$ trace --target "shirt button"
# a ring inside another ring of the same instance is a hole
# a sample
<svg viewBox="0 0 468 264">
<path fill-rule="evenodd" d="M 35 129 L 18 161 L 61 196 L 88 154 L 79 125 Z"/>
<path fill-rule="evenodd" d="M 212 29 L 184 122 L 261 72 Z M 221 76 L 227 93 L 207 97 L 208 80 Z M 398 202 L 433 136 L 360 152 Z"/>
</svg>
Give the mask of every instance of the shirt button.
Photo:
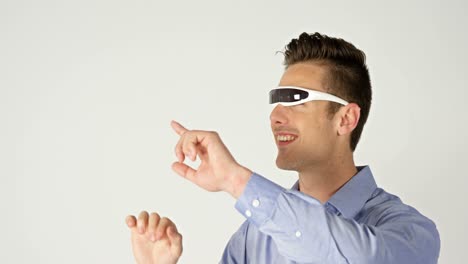
<svg viewBox="0 0 468 264">
<path fill-rule="evenodd" d="M 251 217 L 252 214 L 250 210 L 246 210 L 245 213 L 245 214 L 247 217 Z"/>
<path fill-rule="evenodd" d="M 252 205 L 255 207 L 258 207 L 260 205 L 260 201 L 257 199 L 256 199 L 252 201 Z"/>
<path fill-rule="evenodd" d="M 295 235 L 297 236 L 295 237 L 300 237 L 302 235 L 300 231 L 296 231 Z"/>
</svg>

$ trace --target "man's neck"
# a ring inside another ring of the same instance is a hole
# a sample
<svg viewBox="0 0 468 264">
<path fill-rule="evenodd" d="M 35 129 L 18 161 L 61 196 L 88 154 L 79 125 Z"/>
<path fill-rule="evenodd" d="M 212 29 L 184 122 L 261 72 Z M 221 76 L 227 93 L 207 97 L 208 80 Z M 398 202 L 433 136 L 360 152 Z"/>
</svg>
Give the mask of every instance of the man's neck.
<svg viewBox="0 0 468 264">
<path fill-rule="evenodd" d="M 317 166 L 303 170 L 299 174 L 299 190 L 302 192 L 319 200 L 322 204 L 329 200 L 334 193 L 335 193 L 358 172 L 354 163 L 352 155 L 350 157 L 342 159 L 337 159 L 328 162 L 324 165 L 319 167 Z"/>
</svg>

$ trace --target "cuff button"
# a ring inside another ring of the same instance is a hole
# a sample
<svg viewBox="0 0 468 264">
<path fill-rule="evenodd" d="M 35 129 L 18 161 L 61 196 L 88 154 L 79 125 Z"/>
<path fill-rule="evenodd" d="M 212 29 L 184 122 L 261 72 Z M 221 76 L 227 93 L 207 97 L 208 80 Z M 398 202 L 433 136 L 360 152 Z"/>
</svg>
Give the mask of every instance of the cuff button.
<svg viewBox="0 0 468 264">
<path fill-rule="evenodd" d="M 245 213 L 245 214 L 247 217 L 251 217 L 252 215 L 251 211 L 250 210 L 246 210 Z"/>
<path fill-rule="evenodd" d="M 257 199 L 256 199 L 252 201 L 252 206 L 257 207 L 260 205 L 260 201 Z"/>
</svg>

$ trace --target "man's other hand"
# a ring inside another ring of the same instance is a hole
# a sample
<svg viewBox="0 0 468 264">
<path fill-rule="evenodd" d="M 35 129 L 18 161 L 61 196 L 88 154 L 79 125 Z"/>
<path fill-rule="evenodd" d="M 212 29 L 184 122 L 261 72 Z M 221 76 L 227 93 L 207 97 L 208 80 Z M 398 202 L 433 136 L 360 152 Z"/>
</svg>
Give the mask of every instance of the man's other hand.
<svg viewBox="0 0 468 264">
<path fill-rule="evenodd" d="M 147 214 L 149 213 L 143 210 L 138 217 L 138 219 L 132 215 L 127 216 L 126 223 L 131 231 L 131 240 L 133 252 L 135 259 L 138 264 L 173 264 L 177 262 L 182 253 L 182 237 L 175 225 L 171 220 L 165 217 L 162 218 L 156 213 Z"/>
</svg>

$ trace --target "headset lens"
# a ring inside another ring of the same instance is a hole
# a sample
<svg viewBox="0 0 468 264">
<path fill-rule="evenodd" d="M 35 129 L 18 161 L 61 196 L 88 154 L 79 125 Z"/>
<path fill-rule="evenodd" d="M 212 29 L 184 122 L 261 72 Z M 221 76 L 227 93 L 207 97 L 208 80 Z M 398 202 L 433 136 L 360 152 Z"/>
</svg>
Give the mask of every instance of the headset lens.
<svg viewBox="0 0 468 264">
<path fill-rule="evenodd" d="M 279 102 L 295 102 L 306 99 L 309 95 L 308 92 L 297 89 L 289 88 L 283 88 L 281 89 L 275 89 L 270 91 L 269 96 L 269 103 L 271 104 Z"/>
</svg>

